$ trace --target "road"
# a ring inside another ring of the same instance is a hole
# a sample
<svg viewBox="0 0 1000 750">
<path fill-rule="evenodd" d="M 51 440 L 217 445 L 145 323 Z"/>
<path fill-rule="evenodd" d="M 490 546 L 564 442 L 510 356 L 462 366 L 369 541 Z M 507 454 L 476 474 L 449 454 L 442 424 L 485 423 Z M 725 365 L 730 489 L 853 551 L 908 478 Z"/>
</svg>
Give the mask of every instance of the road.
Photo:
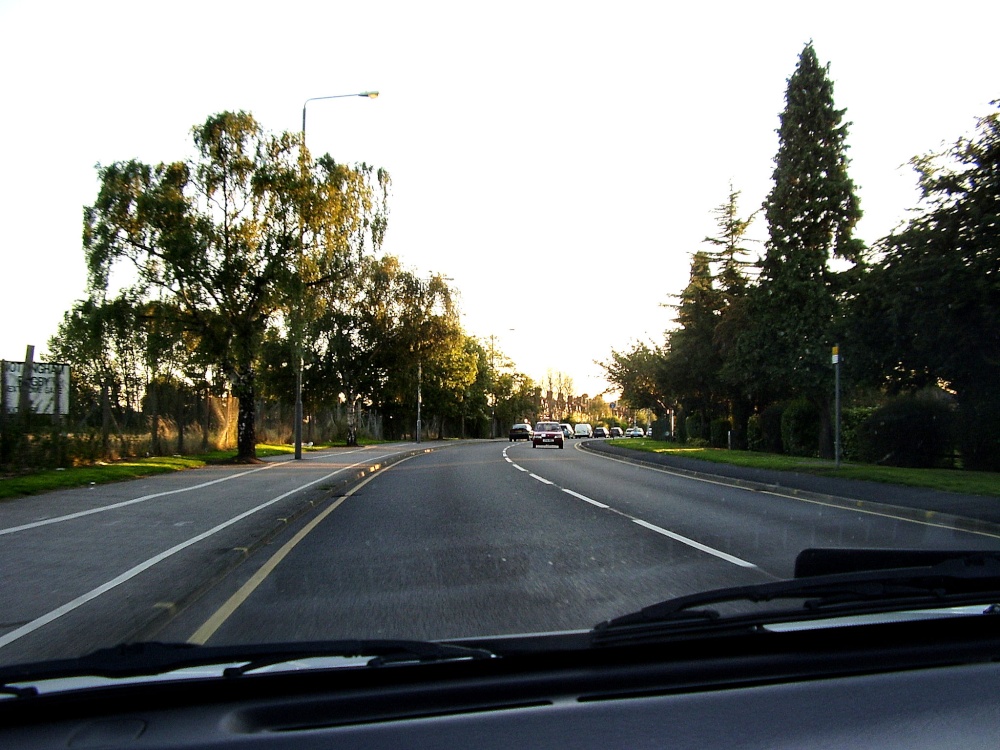
<svg viewBox="0 0 1000 750">
<path fill-rule="evenodd" d="M 419 451 L 414 444 L 307 454 L 307 461 L 278 460 L 255 467 L 220 467 L 0 505 L 0 592 L 4 603 L 0 635 L 0 663 L 78 654 L 127 639 L 148 638 L 216 644 L 334 638 L 444 638 L 583 628 L 662 599 L 707 589 L 789 577 L 797 551 L 814 546 L 868 546 L 912 548 L 1000 549 L 1000 538 L 803 499 L 747 490 L 584 452 L 576 441 L 564 449 L 532 449 L 529 444 L 483 440 Z"/>
</svg>

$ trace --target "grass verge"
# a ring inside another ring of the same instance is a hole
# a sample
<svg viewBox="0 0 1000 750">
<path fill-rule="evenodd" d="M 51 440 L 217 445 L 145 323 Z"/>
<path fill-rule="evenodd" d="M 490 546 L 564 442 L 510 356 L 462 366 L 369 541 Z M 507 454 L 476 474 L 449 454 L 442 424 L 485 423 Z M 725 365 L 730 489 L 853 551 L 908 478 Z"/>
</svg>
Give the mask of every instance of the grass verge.
<svg viewBox="0 0 1000 750">
<path fill-rule="evenodd" d="M 871 481 L 967 494 L 1000 496 L 1000 475 L 995 473 L 945 469 L 914 469 L 842 462 L 839 470 L 833 461 L 819 459 L 710 448 L 687 448 L 647 439 L 614 440 L 615 445 L 633 450 L 761 469 L 796 472 L 830 477 Z"/>
<path fill-rule="evenodd" d="M 0 501 L 55 490 L 108 483 L 149 476 L 215 464 L 223 464 L 232 461 L 236 455 L 235 449 L 194 455 L 136 458 L 64 469 L 44 470 L 28 474 L 0 477 Z M 257 446 L 257 458 L 294 453 L 294 446 L 261 444 Z"/>
</svg>

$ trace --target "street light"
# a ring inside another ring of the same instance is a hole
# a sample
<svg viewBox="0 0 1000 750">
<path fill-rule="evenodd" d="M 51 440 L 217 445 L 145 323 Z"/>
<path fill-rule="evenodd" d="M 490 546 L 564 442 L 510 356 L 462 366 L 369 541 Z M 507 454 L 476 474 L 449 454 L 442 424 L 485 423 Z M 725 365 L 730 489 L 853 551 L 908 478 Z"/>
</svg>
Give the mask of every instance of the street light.
<svg viewBox="0 0 1000 750">
<path fill-rule="evenodd" d="M 302 348 L 302 330 L 297 330 L 296 335 L 296 387 L 294 426 L 294 459 L 302 460 L 302 423 L 303 417 L 302 384 L 303 357 Z M 360 93 L 314 97 L 305 100 L 302 110 L 302 125 L 301 134 L 302 148 L 305 149 L 306 143 L 306 114 L 308 102 L 321 100 L 354 97 L 360 97 L 374 99 L 379 95 L 379 91 L 366 91 Z M 303 171 L 307 167 L 303 155 Z M 298 270 L 301 275 L 301 261 Z M 302 249 L 300 244 L 300 262 Z"/>
</svg>

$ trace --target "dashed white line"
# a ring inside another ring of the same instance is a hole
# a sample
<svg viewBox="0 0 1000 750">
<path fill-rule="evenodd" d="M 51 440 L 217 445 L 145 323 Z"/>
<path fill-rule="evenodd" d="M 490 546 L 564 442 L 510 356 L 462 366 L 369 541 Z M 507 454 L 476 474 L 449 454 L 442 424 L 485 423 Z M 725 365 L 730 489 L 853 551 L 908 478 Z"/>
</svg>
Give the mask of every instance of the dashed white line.
<svg viewBox="0 0 1000 750">
<path fill-rule="evenodd" d="M 561 488 L 563 492 L 600 508 L 605 509 L 609 508 L 608 505 L 595 500 L 574 491 L 565 488 Z"/>
<path fill-rule="evenodd" d="M 557 487 L 563 492 L 599 508 L 607 509 L 628 519 L 642 527 L 709 554 L 735 565 L 746 568 L 757 568 L 758 566 L 742 559 L 698 542 L 689 538 L 650 523 L 581 494 L 563 487 Z M 555 483 L 533 473 L 528 472 L 533 479 L 548 485 L 556 486 Z M 522 471 L 526 470 L 512 463 L 517 468 Z M 507 458 L 505 449 L 503 457 Z"/>
<path fill-rule="evenodd" d="M 633 522 L 645 528 L 668 537 L 689 546 L 717 557 L 738 566 L 748 568 L 756 568 L 756 565 L 708 546 L 695 541 L 691 539 L 667 530 L 637 518 L 632 518 Z"/>
</svg>

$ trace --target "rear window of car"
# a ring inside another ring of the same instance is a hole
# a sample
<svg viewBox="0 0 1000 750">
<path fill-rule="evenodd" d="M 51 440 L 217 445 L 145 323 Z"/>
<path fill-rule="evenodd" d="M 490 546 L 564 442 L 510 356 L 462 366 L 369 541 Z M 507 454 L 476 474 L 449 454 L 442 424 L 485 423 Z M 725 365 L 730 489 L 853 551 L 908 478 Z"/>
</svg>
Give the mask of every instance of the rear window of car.
<svg viewBox="0 0 1000 750">
<path fill-rule="evenodd" d="M 539 422 L 534 429 L 537 431 L 561 431 L 561 428 L 558 423 L 549 423 Z"/>
</svg>

